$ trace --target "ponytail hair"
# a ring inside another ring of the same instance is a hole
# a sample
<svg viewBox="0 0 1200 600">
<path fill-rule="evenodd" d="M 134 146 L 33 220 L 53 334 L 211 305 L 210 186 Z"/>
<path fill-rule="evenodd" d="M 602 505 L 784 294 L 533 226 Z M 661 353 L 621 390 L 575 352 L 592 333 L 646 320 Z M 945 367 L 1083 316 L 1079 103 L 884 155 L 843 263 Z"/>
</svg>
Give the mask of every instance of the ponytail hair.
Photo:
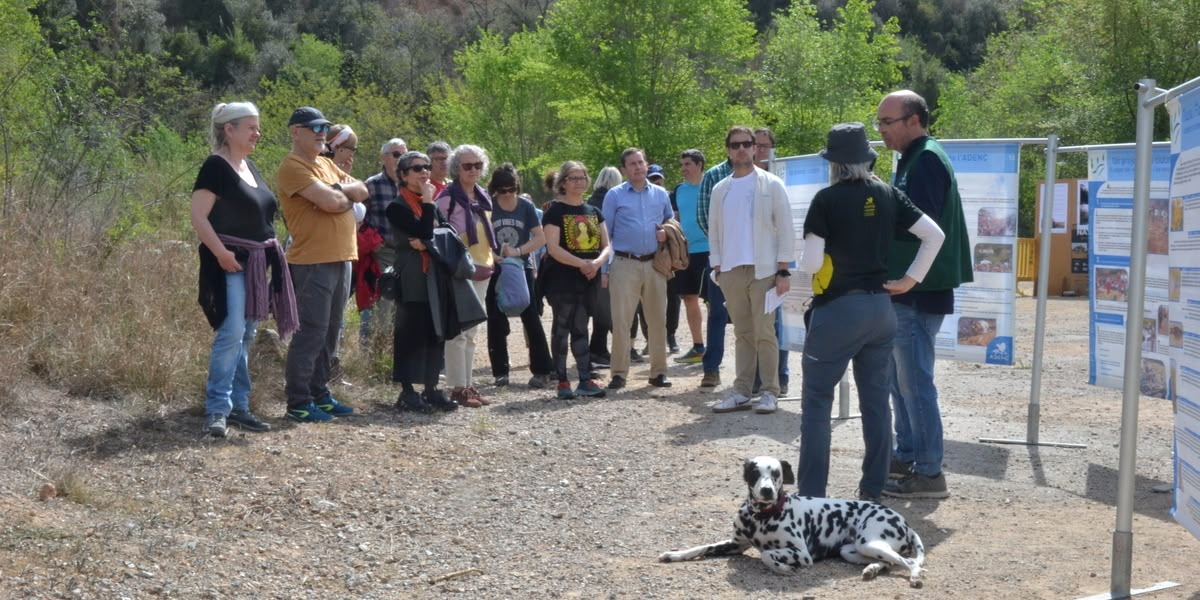
<svg viewBox="0 0 1200 600">
<path fill-rule="evenodd" d="M 234 102 L 230 103 L 217 103 L 212 110 L 209 134 L 210 149 L 214 152 L 225 146 L 227 142 L 224 129 L 225 125 L 231 123 L 236 126 L 239 119 L 250 116 L 259 116 L 259 111 L 253 103 L 247 102 Z"/>
</svg>

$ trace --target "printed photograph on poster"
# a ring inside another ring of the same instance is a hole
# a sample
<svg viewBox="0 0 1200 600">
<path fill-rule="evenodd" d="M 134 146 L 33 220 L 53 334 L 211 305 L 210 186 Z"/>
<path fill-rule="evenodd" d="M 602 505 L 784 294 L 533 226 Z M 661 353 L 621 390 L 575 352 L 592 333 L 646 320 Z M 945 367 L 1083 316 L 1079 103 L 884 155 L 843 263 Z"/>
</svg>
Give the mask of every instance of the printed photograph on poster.
<svg viewBox="0 0 1200 600">
<path fill-rule="evenodd" d="M 1170 231 L 1182 231 L 1184 222 L 1184 206 L 1183 199 L 1179 197 L 1171 198 L 1171 210 Z"/>
<path fill-rule="evenodd" d="M 1141 366 L 1141 393 L 1148 396 L 1160 398 L 1166 398 L 1168 390 L 1167 387 L 1167 372 L 1166 367 L 1161 360 L 1149 358 L 1143 358 Z"/>
<path fill-rule="evenodd" d="M 1005 207 L 985 207 L 978 210 L 978 219 L 977 236 L 1014 237 L 1017 231 L 1017 215 L 1016 210 Z"/>
<path fill-rule="evenodd" d="M 1053 205 L 1051 213 L 1052 229 L 1052 233 L 1067 233 L 1068 197 L 1068 184 L 1064 183 L 1056 183 L 1053 188 Z M 1044 186 L 1039 185 L 1037 188 L 1040 199 L 1043 192 Z M 1040 231 L 1040 218 L 1038 224 Z M 1045 207 L 1044 201 L 1041 206 Z"/>
<path fill-rule="evenodd" d="M 1171 321 L 1169 325 L 1169 345 L 1174 348 L 1183 348 L 1183 324 L 1179 321 Z"/>
<path fill-rule="evenodd" d="M 1167 255 L 1169 247 L 1168 228 L 1168 199 L 1150 199 L 1148 209 L 1147 250 L 1148 254 Z"/>
<path fill-rule="evenodd" d="M 1086 231 L 1089 221 L 1090 212 L 1089 209 L 1089 195 L 1088 186 L 1089 182 L 1086 180 L 1079 180 L 1078 185 L 1077 222 L 1076 222 L 1077 228 Z"/>
<path fill-rule="evenodd" d="M 1176 302 L 1180 300 L 1182 280 L 1182 267 L 1170 267 L 1168 270 L 1168 301 Z"/>
<path fill-rule="evenodd" d="M 1159 304 L 1157 312 L 1157 330 L 1159 335 L 1169 335 L 1169 306 L 1166 304 Z"/>
<path fill-rule="evenodd" d="M 1155 319 L 1143 319 L 1142 334 L 1142 352 L 1157 352 L 1157 327 Z"/>
<path fill-rule="evenodd" d="M 1121 268 L 1106 268 L 1096 267 L 1094 280 L 1095 284 L 1094 298 L 1098 300 L 1127 301 L 1126 296 L 1129 278 L 1127 269 Z"/>
<path fill-rule="evenodd" d="M 979 272 L 1010 273 L 1012 269 L 1013 246 L 1009 244 L 976 244 L 974 251 L 974 271 Z"/>
<path fill-rule="evenodd" d="M 962 345 L 986 347 L 996 336 L 996 319 L 960 317 L 957 323 L 957 343 Z"/>
</svg>

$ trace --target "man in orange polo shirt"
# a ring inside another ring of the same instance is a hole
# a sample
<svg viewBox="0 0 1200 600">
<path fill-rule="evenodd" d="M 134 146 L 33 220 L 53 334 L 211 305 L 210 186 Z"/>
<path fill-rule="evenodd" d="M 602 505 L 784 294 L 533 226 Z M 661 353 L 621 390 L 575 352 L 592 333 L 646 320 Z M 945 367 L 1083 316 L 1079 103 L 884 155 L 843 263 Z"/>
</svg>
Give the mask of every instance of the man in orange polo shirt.
<svg viewBox="0 0 1200 600">
<path fill-rule="evenodd" d="M 278 170 L 277 189 L 292 242 L 287 255 L 296 296 L 299 327 L 290 342 L 285 371 L 285 391 L 287 398 L 287 417 L 300 422 L 322 422 L 353 413 L 352 408 L 335 400 L 328 386 L 331 359 L 335 353 L 342 326 L 342 317 L 349 292 L 351 261 L 357 259 L 356 223 L 352 207 L 369 197 L 365 185 L 338 168 L 330 159 L 321 155 L 331 123 L 316 108 L 302 107 L 293 112 L 288 124 L 293 147 Z"/>
</svg>

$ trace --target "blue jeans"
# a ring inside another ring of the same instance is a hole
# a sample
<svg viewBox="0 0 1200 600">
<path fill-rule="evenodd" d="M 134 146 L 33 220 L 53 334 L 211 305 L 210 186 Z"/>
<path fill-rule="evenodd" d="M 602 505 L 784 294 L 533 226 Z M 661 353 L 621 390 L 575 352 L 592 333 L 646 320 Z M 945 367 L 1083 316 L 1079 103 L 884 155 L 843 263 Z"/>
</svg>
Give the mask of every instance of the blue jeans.
<svg viewBox="0 0 1200 600">
<path fill-rule="evenodd" d="M 829 468 L 834 392 L 851 360 L 858 390 L 864 448 L 859 490 L 862 495 L 874 497 L 881 495 L 888 476 L 891 445 L 891 414 L 888 399 L 890 385 L 888 369 L 897 322 L 887 293 L 841 296 L 814 310 L 803 353 L 802 381 L 801 446 L 797 481 L 800 494 L 825 498 Z"/>
<path fill-rule="evenodd" d="M 927 476 L 934 476 L 941 472 L 944 451 L 943 432 L 937 389 L 934 382 L 935 340 L 945 315 L 920 312 L 912 306 L 896 303 L 894 309 L 897 323 L 896 336 L 890 369 L 892 376 L 891 391 L 895 413 L 895 457 L 906 463 L 914 463 L 914 472 Z"/>
<path fill-rule="evenodd" d="M 244 272 L 232 273 L 226 272 L 225 277 L 226 287 L 227 315 L 215 334 L 210 355 L 209 373 L 206 385 L 205 413 L 209 415 L 216 414 L 227 415 L 233 410 L 248 410 L 251 384 L 248 366 L 248 351 L 255 338 L 257 322 L 245 318 L 246 291 L 245 286 L 245 276 Z"/>
<path fill-rule="evenodd" d="M 704 372 L 718 372 L 724 355 L 725 332 L 729 319 L 724 296 L 719 286 L 714 283 L 710 277 L 711 269 L 705 269 L 703 287 L 708 305 L 708 310 L 706 324 L 706 338 L 705 351 L 702 362 Z"/>
<path fill-rule="evenodd" d="M 788 366 L 789 351 L 782 349 L 784 345 L 782 337 L 783 330 L 782 309 L 777 309 L 775 313 L 775 329 L 776 337 L 781 348 L 778 353 L 778 380 L 781 388 L 788 385 L 790 377 L 790 370 Z M 761 374 L 756 373 L 754 388 L 758 388 L 762 385 Z"/>
</svg>

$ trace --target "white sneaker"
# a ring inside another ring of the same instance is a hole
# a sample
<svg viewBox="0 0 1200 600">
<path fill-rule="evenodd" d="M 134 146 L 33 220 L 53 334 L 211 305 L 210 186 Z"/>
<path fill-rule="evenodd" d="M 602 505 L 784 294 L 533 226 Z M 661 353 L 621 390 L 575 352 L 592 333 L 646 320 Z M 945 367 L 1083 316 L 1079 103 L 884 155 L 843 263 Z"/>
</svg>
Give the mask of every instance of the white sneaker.
<svg viewBox="0 0 1200 600">
<path fill-rule="evenodd" d="M 761 414 L 767 414 L 774 413 L 777 409 L 777 399 L 775 395 L 768 391 L 764 391 L 758 400 L 755 412 Z"/>
<path fill-rule="evenodd" d="M 750 399 L 733 389 L 729 389 L 722 399 L 711 407 L 714 413 L 726 413 L 745 410 L 750 410 L 752 407 Z"/>
</svg>

